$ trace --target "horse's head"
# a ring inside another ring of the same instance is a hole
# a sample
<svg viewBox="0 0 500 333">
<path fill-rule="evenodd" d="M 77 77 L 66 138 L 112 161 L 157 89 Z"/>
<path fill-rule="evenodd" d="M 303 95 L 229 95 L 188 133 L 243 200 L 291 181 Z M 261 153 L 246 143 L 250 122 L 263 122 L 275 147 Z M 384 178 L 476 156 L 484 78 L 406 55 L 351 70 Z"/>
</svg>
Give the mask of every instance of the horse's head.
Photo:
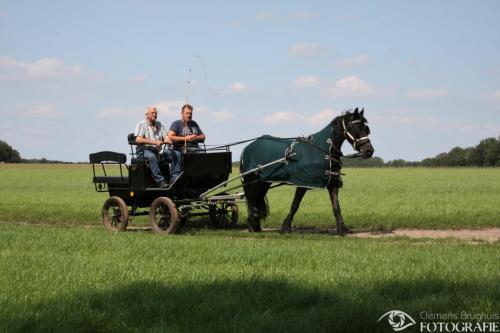
<svg viewBox="0 0 500 333">
<path fill-rule="evenodd" d="M 343 115 L 342 119 L 342 123 L 344 134 L 345 139 L 350 143 L 355 150 L 361 153 L 362 158 L 366 159 L 372 156 L 374 152 L 374 149 L 371 143 L 369 138 L 370 130 L 367 125 L 367 121 L 364 115 L 364 108 L 360 112 L 357 107 L 354 112 L 346 111 Z"/>
</svg>

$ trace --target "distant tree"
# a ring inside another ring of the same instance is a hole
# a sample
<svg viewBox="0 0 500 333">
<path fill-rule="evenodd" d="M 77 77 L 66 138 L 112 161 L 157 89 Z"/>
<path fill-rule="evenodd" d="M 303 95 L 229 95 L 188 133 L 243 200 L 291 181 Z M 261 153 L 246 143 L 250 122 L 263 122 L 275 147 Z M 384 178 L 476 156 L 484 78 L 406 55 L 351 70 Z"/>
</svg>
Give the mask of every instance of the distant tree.
<svg viewBox="0 0 500 333">
<path fill-rule="evenodd" d="M 13 163 L 18 163 L 22 160 L 17 150 L 14 149 L 9 145 L 5 142 L 0 140 L 0 162 Z"/>
<path fill-rule="evenodd" d="M 465 166 L 465 149 L 464 149 L 460 147 L 455 147 L 449 151 L 445 158 L 446 164 L 446 165 L 451 166 Z"/>
<path fill-rule="evenodd" d="M 344 167 L 382 167 L 384 166 L 384 162 L 382 158 L 375 156 L 374 157 L 367 159 L 358 158 L 354 159 L 344 158 L 342 161 Z"/>
<path fill-rule="evenodd" d="M 389 161 L 385 164 L 388 166 L 393 167 L 403 167 L 408 166 L 409 162 L 408 162 L 403 159 L 394 159 L 396 160 Z"/>
<path fill-rule="evenodd" d="M 492 138 L 487 138 L 480 141 L 480 142 L 474 149 L 470 156 L 470 164 L 477 166 L 495 166 L 500 158 L 500 143 L 498 139 Z"/>
<path fill-rule="evenodd" d="M 489 139 L 482 140 L 480 144 L 484 144 L 484 158 L 483 165 L 486 166 L 491 166 L 491 167 L 495 166 L 498 160 L 500 160 L 500 142 L 494 138 L 487 138 Z"/>
</svg>

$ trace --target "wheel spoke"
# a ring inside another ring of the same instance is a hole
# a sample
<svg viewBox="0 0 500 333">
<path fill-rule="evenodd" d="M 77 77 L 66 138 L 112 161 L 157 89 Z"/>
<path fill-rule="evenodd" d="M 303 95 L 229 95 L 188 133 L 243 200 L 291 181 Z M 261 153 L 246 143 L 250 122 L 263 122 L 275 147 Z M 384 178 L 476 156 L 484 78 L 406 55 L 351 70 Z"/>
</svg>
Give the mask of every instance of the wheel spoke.
<svg viewBox="0 0 500 333">
<path fill-rule="evenodd" d="M 113 205 L 112 208 L 112 213 L 111 217 L 112 224 L 114 227 L 118 227 L 121 223 L 121 212 L 119 207 L 115 205 Z"/>
<path fill-rule="evenodd" d="M 121 231 L 125 230 L 128 224 L 128 210 L 125 202 L 119 197 L 110 197 L 105 203 L 103 207 L 102 214 L 103 222 L 105 227 L 110 230 L 115 231 Z"/>
<path fill-rule="evenodd" d="M 155 220 L 157 225 L 162 229 L 167 229 L 170 225 L 171 218 L 169 209 L 166 205 L 160 204 L 155 211 Z"/>
</svg>

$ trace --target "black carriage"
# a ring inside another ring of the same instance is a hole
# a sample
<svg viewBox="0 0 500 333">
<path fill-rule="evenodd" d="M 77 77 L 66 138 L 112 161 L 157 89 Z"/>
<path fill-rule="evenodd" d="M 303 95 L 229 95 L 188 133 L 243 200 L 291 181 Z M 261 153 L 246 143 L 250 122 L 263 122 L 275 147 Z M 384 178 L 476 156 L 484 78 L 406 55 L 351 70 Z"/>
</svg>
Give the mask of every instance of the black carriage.
<svg viewBox="0 0 500 333">
<path fill-rule="evenodd" d="M 233 227 L 237 224 L 238 214 L 237 202 L 242 200 L 243 194 L 231 195 L 220 191 L 215 195 L 208 195 L 212 190 L 222 188 L 227 180 L 232 168 L 230 147 L 225 147 L 214 149 L 201 149 L 197 151 L 189 150 L 182 153 L 182 173 L 176 182 L 168 188 L 157 188 L 147 162 L 142 154 L 137 152 L 134 134 L 129 134 L 128 139 L 131 149 L 131 162 L 127 165 L 127 158 L 125 154 L 108 151 L 104 151 L 90 154 L 89 159 L 93 169 L 93 182 L 97 192 L 108 192 L 110 197 L 105 201 L 102 210 L 102 220 L 105 227 L 110 230 L 122 231 L 126 229 L 130 220 L 139 215 L 149 215 L 149 221 L 153 232 L 169 234 L 178 232 L 187 219 L 193 216 L 209 216 L 211 222 L 218 227 Z M 160 158 L 160 168 L 164 176 L 169 179 L 169 168 L 168 163 Z"/>
</svg>

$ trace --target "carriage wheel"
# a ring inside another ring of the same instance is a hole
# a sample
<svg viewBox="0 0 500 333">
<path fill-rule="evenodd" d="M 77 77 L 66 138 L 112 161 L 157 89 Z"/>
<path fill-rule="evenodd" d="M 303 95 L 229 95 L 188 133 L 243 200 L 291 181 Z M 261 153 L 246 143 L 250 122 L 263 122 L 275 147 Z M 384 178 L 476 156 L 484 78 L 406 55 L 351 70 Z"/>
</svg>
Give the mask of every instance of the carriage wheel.
<svg viewBox="0 0 500 333">
<path fill-rule="evenodd" d="M 128 209 L 126 204 L 120 197 L 112 196 L 106 200 L 103 206 L 102 211 L 102 219 L 104 227 L 109 230 L 114 231 L 123 231 L 127 229 L 129 218 Z"/>
<path fill-rule="evenodd" d="M 177 232 L 179 228 L 179 219 L 178 212 L 176 208 L 170 198 L 164 197 L 159 197 L 154 200 L 151 206 L 149 214 L 149 219 L 152 231 L 155 233 L 168 234 L 173 234 Z"/>
<path fill-rule="evenodd" d="M 219 206 L 215 205 L 210 210 L 210 220 L 212 224 L 216 227 L 221 228 L 233 228 L 237 226 L 238 216 L 238 206 L 232 202 L 228 204 L 224 203 Z"/>
</svg>

